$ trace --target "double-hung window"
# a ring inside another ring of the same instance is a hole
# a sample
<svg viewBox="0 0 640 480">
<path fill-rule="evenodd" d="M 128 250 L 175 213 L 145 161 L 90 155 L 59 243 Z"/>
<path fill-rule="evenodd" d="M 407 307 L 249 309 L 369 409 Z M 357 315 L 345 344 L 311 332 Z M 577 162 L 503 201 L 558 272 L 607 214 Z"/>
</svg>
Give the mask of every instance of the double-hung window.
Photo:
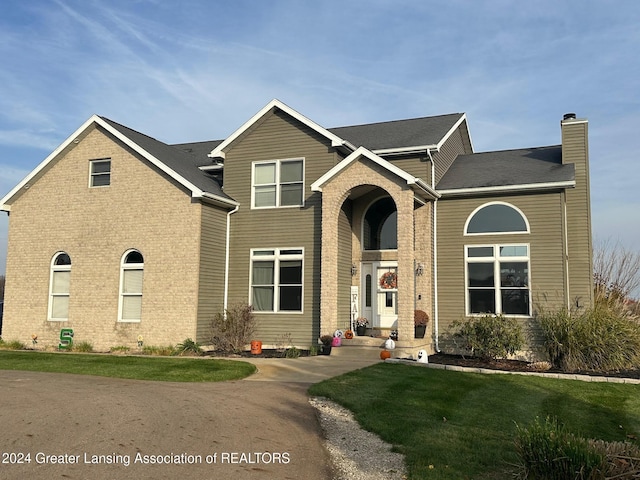
<svg viewBox="0 0 640 480">
<path fill-rule="evenodd" d="M 54 321 L 64 321 L 68 320 L 69 314 L 70 285 L 71 273 L 71 260 L 68 254 L 64 252 L 60 252 L 54 256 L 51 265 L 50 289 L 49 304 L 49 312 L 48 319 Z"/>
<path fill-rule="evenodd" d="M 292 207 L 303 205 L 304 179 L 304 159 L 288 159 L 253 163 L 252 180 L 252 208 Z"/>
<path fill-rule="evenodd" d="M 259 250 L 251 250 L 251 303 L 255 311 L 262 312 L 302 312 L 303 284 L 303 249 L 267 249 Z"/>
<path fill-rule="evenodd" d="M 497 314 L 531 316 L 529 279 L 530 271 L 529 246 L 524 244 L 512 245 L 481 245 L 465 246 L 465 253 L 467 293 L 467 315 L 490 313 Z"/>
<path fill-rule="evenodd" d="M 111 159 L 101 159 L 99 160 L 94 160 L 90 161 L 90 179 L 89 183 L 90 187 L 101 187 L 110 185 L 111 165 Z"/>
<path fill-rule="evenodd" d="M 144 261 L 142 254 L 136 250 L 129 250 L 123 257 L 121 265 L 120 293 L 119 316 L 119 321 L 124 322 L 140 322 L 141 318 L 142 308 L 143 281 Z"/>
</svg>

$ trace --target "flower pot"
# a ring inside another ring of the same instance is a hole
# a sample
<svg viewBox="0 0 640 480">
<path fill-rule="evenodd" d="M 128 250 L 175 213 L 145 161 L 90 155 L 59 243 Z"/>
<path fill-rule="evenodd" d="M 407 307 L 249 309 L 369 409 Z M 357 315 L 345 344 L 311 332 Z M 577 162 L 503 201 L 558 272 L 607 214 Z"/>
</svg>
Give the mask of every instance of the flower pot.
<svg viewBox="0 0 640 480">
<path fill-rule="evenodd" d="M 321 345 L 318 354 L 321 355 L 329 355 L 331 354 L 332 346 L 330 345 Z"/>
<path fill-rule="evenodd" d="M 366 326 L 357 326 L 356 328 L 356 332 L 358 336 L 365 336 L 366 334 Z"/>
<path fill-rule="evenodd" d="M 415 325 L 414 328 L 414 338 L 424 338 L 426 331 L 426 325 Z"/>
</svg>

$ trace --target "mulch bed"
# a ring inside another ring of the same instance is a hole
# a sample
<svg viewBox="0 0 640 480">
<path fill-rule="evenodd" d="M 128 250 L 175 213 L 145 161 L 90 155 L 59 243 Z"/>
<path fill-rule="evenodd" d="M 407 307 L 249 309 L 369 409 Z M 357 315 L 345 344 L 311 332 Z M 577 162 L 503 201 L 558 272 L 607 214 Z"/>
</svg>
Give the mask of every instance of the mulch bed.
<svg viewBox="0 0 640 480">
<path fill-rule="evenodd" d="M 531 368 L 529 362 L 524 361 L 507 359 L 485 360 L 475 357 L 468 357 L 443 353 L 440 353 L 429 356 L 429 362 L 436 364 L 453 365 L 466 367 L 479 368 L 517 372 L 525 372 L 537 371 Z M 614 372 L 599 372 L 587 371 L 565 372 L 552 368 L 546 372 L 553 373 L 568 373 L 584 375 L 640 379 L 640 370 L 630 370 Z"/>
</svg>

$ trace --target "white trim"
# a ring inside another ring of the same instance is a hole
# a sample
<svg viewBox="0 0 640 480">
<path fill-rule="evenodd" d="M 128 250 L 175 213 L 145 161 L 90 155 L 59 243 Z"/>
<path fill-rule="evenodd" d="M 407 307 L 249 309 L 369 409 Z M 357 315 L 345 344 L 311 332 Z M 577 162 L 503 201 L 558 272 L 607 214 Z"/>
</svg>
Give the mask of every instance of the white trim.
<svg viewBox="0 0 640 480">
<path fill-rule="evenodd" d="M 137 249 L 127 249 L 121 258 L 120 267 L 119 298 L 118 307 L 118 316 L 117 323 L 140 323 L 142 319 L 142 299 L 144 298 L 143 291 L 138 294 L 129 294 L 125 295 L 123 291 L 124 283 L 124 272 L 127 270 L 139 270 L 143 272 L 143 279 L 142 290 L 144 290 L 144 255 Z M 139 319 L 122 319 L 123 309 L 123 300 L 125 296 L 139 296 L 141 299 L 141 311 Z M 126 257 L 133 252 L 139 253 L 143 258 L 143 263 L 125 263 Z"/>
<path fill-rule="evenodd" d="M 444 189 L 436 191 L 442 196 L 452 196 L 469 195 L 487 193 L 513 192 L 527 190 L 543 190 L 569 188 L 573 188 L 576 184 L 575 180 L 568 180 L 570 181 L 553 182 L 530 184 L 508 185 L 502 186 L 480 187 L 475 187 L 455 189 Z"/>
<path fill-rule="evenodd" d="M 250 248 L 249 275 L 249 298 L 248 303 L 253 306 L 253 264 L 254 260 L 259 261 L 263 258 L 266 261 L 273 261 L 274 265 L 273 302 L 273 310 L 254 310 L 254 314 L 265 314 L 269 315 L 276 314 L 290 314 L 299 315 L 304 313 L 304 306 L 305 298 L 304 294 L 305 288 L 305 251 L 304 247 L 295 246 L 297 247 L 276 247 Z M 279 276 L 279 265 L 281 261 L 286 261 L 289 260 L 300 260 L 302 264 L 301 267 L 301 310 L 279 310 L 279 289 L 280 285 Z M 254 256 L 254 252 L 260 251 L 273 251 L 273 255 Z M 282 250 L 300 250 L 301 254 L 293 254 L 281 255 Z"/>
<path fill-rule="evenodd" d="M 276 108 L 284 112 L 295 119 L 299 121 L 331 141 L 331 147 L 345 147 L 352 151 L 356 148 L 348 142 L 337 136 L 329 131 L 293 109 L 277 99 L 273 99 L 264 107 L 210 152 L 208 156 L 212 158 L 225 158 L 225 149 L 265 115 L 273 109 Z"/>
<path fill-rule="evenodd" d="M 321 192 L 324 185 L 330 181 L 335 176 L 352 163 L 361 157 L 365 157 L 403 180 L 411 187 L 415 186 L 414 190 L 419 190 L 431 198 L 439 198 L 440 194 L 433 189 L 425 182 L 421 179 L 413 176 L 379 156 L 364 147 L 360 147 L 328 171 L 317 180 L 311 184 L 311 190 Z"/>
<path fill-rule="evenodd" d="M 278 208 L 299 208 L 304 207 L 305 201 L 305 174 L 306 162 L 305 157 L 293 157 L 284 159 L 266 160 L 254 161 L 251 165 L 251 204 L 250 208 L 253 210 L 257 210 Z M 301 203 L 294 205 L 281 205 L 281 189 L 282 183 L 280 180 L 282 163 L 293 162 L 297 162 L 298 161 L 302 161 L 302 178 L 300 182 L 288 182 L 285 184 L 302 183 L 301 199 Z M 274 184 L 275 188 L 275 205 L 261 206 L 255 206 L 255 165 L 265 165 L 269 164 L 275 164 L 275 180 Z"/>
<path fill-rule="evenodd" d="M 191 191 L 191 197 L 198 198 L 215 197 L 220 204 L 235 207 L 237 202 L 210 194 L 200 189 L 170 168 L 164 163 L 148 152 L 112 126 L 107 122 L 98 116 L 94 114 L 86 121 L 80 127 L 49 155 L 16 186 L 4 197 L 0 201 L 0 210 L 9 212 L 11 207 L 8 203 L 21 189 L 29 187 L 29 183 L 53 161 L 68 147 L 78 143 L 78 137 L 94 123 L 100 126 L 112 135 L 151 163 L 163 172 L 186 188 Z"/>
<path fill-rule="evenodd" d="M 50 263 L 50 277 L 48 301 L 47 321 L 62 322 L 68 321 L 69 317 L 70 296 L 71 284 L 71 274 L 72 262 L 68 265 L 55 265 L 55 262 L 60 255 L 68 255 L 70 260 L 71 258 L 68 253 L 64 251 L 58 251 L 53 256 Z M 69 281 L 69 291 L 65 294 L 57 293 L 59 294 L 54 294 L 53 289 L 54 274 L 57 272 L 67 272 L 68 270 L 70 278 Z M 53 308 L 53 298 L 56 297 L 67 297 L 69 304 L 67 307 L 67 318 L 52 318 Z"/>
<path fill-rule="evenodd" d="M 435 148 L 439 151 L 444 144 L 449 138 L 467 118 L 464 112 L 459 119 L 451 128 L 440 141 Z M 472 153 L 473 151 L 473 145 L 468 127 L 467 125 L 467 133 L 469 140 Z"/>
<path fill-rule="evenodd" d="M 517 318 L 530 318 L 533 316 L 532 311 L 532 289 L 531 280 L 532 276 L 531 265 L 531 250 L 530 243 L 504 243 L 488 244 L 464 244 L 464 266 L 465 296 L 465 316 L 470 317 L 476 317 L 491 314 L 490 312 L 482 313 L 474 313 L 470 312 L 470 305 L 469 292 L 471 288 L 469 285 L 468 270 L 469 263 L 484 263 L 488 264 L 490 259 L 493 264 L 494 272 L 494 284 L 492 288 L 494 291 L 494 305 L 495 313 L 492 315 L 501 315 Z M 516 314 L 503 312 L 501 290 L 509 288 L 501 286 L 500 265 L 500 261 L 527 262 L 527 282 L 526 289 L 522 287 L 516 287 L 515 289 L 528 291 L 528 314 Z M 523 247 L 527 248 L 527 256 L 500 256 L 500 247 Z M 482 248 L 492 247 L 494 254 L 490 257 L 468 257 L 468 248 Z"/>
<path fill-rule="evenodd" d="M 111 173 L 112 159 L 109 157 L 106 158 L 92 159 L 89 160 L 89 188 L 102 188 L 111 186 Z M 94 173 L 94 166 L 98 163 L 109 163 L 109 173 Z M 93 185 L 94 177 L 109 176 L 109 183 L 105 185 Z"/>
<path fill-rule="evenodd" d="M 527 217 L 521 209 L 511 203 L 500 201 L 491 201 L 483 204 L 474 209 L 470 215 L 468 216 L 463 229 L 463 236 L 497 235 L 507 235 L 526 234 L 530 234 L 530 225 Z M 526 231 L 487 232 L 467 233 L 468 226 L 472 218 L 482 209 L 492 205 L 503 205 L 511 208 L 515 210 L 520 214 L 524 221 L 526 226 Z"/>
</svg>

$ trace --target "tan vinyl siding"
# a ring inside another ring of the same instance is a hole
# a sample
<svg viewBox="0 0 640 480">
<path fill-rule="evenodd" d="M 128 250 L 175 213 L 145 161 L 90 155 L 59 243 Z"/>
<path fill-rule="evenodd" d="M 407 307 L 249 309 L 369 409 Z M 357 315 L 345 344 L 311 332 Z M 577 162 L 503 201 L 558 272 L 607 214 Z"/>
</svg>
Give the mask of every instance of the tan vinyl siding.
<svg viewBox="0 0 640 480">
<path fill-rule="evenodd" d="M 225 192 L 241 204 L 240 210 L 231 217 L 230 280 L 229 303 L 250 302 L 250 252 L 252 248 L 304 248 L 303 275 L 303 313 L 255 313 L 259 323 L 257 334 L 265 345 L 272 344 L 279 335 L 290 333 L 295 344 L 305 347 L 314 342 L 319 329 L 320 315 L 319 311 L 321 227 L 321 194 L 310 190 L 310 185 L 340 160 L 331 147 L 329 141 L 312 130 L 284 114 L 278 112 L 268 115 L 227 152 L 225 162 Z M 251 209 L 251 177 L 252 161 L 304 158 L 304 203 L 302 207 Z"/>
<path fill-rule="evenodd" d="M 349 328 L 350 324 L 350 296 L 351 276 L 352 254 L 352 231 L 350 219 L 352 216 L 352 202 L 348 200 L 343 204 L 338 221 L 338 281 L 339 286 L 338 291 L 338 328 L 345 330 Z M 334 332 L 320 332 L 331 334 Z"/>
<path fill-rule="evenodd" d="M 413 176 L 421 179 L 430 184 L 431 170 L 431 164 L 428 156 L 425 151 L 422 155 L 400 156 L 391 156 L 384 158 L 397 167 L 400 168 Z"/>
<path fill-rule="evenodd" d="M 563 163 L 573 163 L 575 167 L 575 174 L 576 188 L 567 190 L 566 194 L 567 210 L 567 223 L 569 270 L 569 301 L 574 305 L 578 304 L 585 306 L 591 304 L 593 292 L 593 279 L 590 198 L 588 151 L 588 123 L 585 121 L 563 122 L 562 130 L 563 134 L 562 141 Z"/>
<path fill-rule="evenodd" d="M 455 132 L 454 131 L 441 148 L 439 152 L 433 152 L 432 155 L 435 165 L 435 185 L 440 181 L 455 159 L 459 155 L 472 153 L 469 146 L 465 147 L 468 143 L 463 136 L 463 127 L 466 125 L 463 123 Z"/>
<path fill-rule="evenodd" d="M 565 275 L 563 258 L 562 211 L 561 193 L 547 193 L 538 195 L 507 196 L 486 198 L 442 199 L 437 203 L 438 215 L 438 278 L 439 328 L 441 335 L 441 346 L 445 349 L 452 348 L 447 333 L 452 323 L 463 318 L 465 314 L 465 270 L 464 245 L 504 244 L 529 244 L 531 299 L 534 312 L 540 308 L 558 308 L 564 306 L 564 292 L 563 288 Z M 529 220 L 531 234 L 516 234 L 464 236 L 463 232 L 465 223 L 469 215 L 478 207 L 490 201 L 499 201 L 506 202 L 520 209 Z M 523 320 L 523 324 L 530 323 Z"/>
<path fill-rule="evenodd" d="M 225 257 L 226 225 L 227 212 L 217 207 L 202 204 L 201 211 L 200 258 L 198 297 L 197 332 L 196 336 L 199 343 L 207 344 L 210 340 L 210 324 L 213 317 L 223 311 L 223 305 L 225 270 Z"/>
</svg>

